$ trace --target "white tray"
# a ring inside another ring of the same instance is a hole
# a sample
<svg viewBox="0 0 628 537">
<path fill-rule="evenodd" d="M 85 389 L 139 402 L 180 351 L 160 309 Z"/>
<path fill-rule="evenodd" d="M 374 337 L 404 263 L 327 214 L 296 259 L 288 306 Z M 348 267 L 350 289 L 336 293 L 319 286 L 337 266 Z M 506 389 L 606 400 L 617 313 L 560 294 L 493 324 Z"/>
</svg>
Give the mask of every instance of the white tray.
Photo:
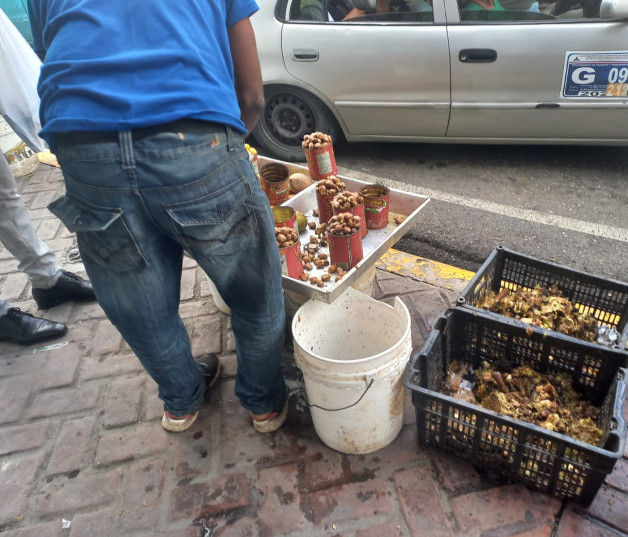
<svg viewBox="0 0 628 537">
<path fill-rule="evenodd" d="M 429 198 L 395 189 L 390 189 L 390 202 L 389 223 L 387 227 L 379 230 L 369 230 L 363 241 L 363 259 L 358 265 L 345 273 L 341 280 L 334 282 L 334 274 L 331 282 L 325 282 L 325 287 L 319 287 L 308 281 L 304 282 L 284 275 L 282 283 L 284 289 L 305 297 L 331 303 L 370 269 L 381 256 L 407 233 L 415 224 L 420 212 L 429 202 Z M 304 213 L 309 223 L 313 221 L 318 225 L 320 220 L 312 215 L 313 210 L 318 208 L 315 189 L 316 183 L 281 204 Z M 267 162 L 279 162 L 288 166 L 291 172 L 302 172 L 309 176 L 307 167 L 281 161 L 260 157 L 259 162 L 260 167 Z M 346 185 L 347 191 L 356 192 L 362 187 L 370 183 L 338 175 Z M 299 234 L 302 247 L 308 243 L 310 237 L 316 231 L 308 228 Z M 315 269 L 305 272 L 311 276 L 319 276 L 327 272 L 327 267 L 320 269 Z M 406 217 L 399 226 L 392 220 L 396 216 Z M 321 247 L 319 251 L 329 253 L 328 247 Z"/>
</svg>

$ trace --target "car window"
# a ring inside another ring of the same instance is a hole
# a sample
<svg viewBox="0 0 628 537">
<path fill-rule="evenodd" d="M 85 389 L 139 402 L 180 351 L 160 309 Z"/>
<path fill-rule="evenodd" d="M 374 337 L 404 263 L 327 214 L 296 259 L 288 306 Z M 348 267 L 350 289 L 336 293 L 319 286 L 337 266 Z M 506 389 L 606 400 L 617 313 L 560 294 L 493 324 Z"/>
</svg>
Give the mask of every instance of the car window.
<svg viewBox="0 0 628 537">
<path fill-rule="evenodd" d="M 383 21 L 404 22 L 434 22 L 431 0 L 377 0 L 377 10 L 373 7 L 376 1 L 360 0 L 293 0 L 290 11 L 290 21 L 322 22 L 327 24 L 340 23 L 379 22 Z"/>
<path fill-rule="evenodd" d="M 589 22 L 599 19 L 600 0 L 559 0 L 555 2 L 550 2 L 535 0 L 458 0 L 461 21 L 480 23 L 497 23 L 525 21 L 558 21 L 563 20 L 571 22 L 579 20 L 585 20 Z"/>
</svg>

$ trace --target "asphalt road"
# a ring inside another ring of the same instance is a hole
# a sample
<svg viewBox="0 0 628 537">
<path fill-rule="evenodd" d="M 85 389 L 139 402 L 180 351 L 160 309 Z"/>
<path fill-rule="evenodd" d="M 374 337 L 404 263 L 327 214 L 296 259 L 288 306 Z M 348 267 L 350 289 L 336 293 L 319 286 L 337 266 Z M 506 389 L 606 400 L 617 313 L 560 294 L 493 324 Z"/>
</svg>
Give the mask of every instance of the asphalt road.
<svg viewBox="0 0 628 537">
<path fill-rule="evenodd" d="M 335 152 L 340 174 L 371 182 L 386 179 L 391 186 L 428 196 L 432 200 L 421 213 L 418 223 L 395 247 L 407 252 L 475 271 L 497 245 L 609 278 L 628 282 L 628 148 L 566 146 L 509 146 L 373 143 L 344 143 L 337 146 Z"/>
</svg>

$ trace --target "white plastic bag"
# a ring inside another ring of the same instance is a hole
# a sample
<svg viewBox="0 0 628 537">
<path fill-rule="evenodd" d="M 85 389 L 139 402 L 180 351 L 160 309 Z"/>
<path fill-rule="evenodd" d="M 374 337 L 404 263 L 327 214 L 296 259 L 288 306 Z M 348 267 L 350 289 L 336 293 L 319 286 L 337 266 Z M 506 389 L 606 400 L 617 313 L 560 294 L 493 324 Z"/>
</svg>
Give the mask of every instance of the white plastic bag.
<svg viewBox="0 0 628 537">
<path fill-rule="evenodd" d="M 33 150 L 38 152 L 46 150 L 46 143 L 37 135 L 41 127 L 39 117 L 39 98 L 37 92 L 37 83 L 41 66 L 41 62 L 37 56 L 4 12 L 0 8 L 0 112 L 17 135 Z"/>
</svg>

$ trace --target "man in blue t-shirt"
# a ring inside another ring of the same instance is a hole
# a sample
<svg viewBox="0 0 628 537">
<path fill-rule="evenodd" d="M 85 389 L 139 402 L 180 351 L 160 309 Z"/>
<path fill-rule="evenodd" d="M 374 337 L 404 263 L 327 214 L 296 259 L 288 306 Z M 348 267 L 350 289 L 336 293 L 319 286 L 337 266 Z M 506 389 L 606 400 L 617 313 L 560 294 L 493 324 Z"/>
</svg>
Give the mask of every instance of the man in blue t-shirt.
<svg viewBox="0 0 628 537">
<path fill-rule="evenodd" d="M 255 39 L 249 17 L 258 9 L 254 0 L 181 0 L 174 2 L 144 0 L 133 9 L 127 0 L 28 0 L 35 51 L 44 58 L 38 87 L 43 137 L 56 154 L 65 178 L 66 194 L 49 207 L 77 237 L 81 256 L 101 306 L 156 382 L 165 407 L 161 425 L 168 431 L 183 431 L 194 423 L 207 386 L 218 378 L 221 364 L 213 353 L 194 360 L 187 331 L 178 313 L 183 253 L 188 252 L 208 275 L 231 310 L 231 324 L 236 341 L 238 364 L 235 390 L 258 432 L 269 432 L 283 425 L 287 410 L 287 392 L 279 369 L 285 321 L 280 264 L 271 209 L 248 160 L 243 138 L 255 125 L 263 105 L 263 92 Z"/>
</svg>

